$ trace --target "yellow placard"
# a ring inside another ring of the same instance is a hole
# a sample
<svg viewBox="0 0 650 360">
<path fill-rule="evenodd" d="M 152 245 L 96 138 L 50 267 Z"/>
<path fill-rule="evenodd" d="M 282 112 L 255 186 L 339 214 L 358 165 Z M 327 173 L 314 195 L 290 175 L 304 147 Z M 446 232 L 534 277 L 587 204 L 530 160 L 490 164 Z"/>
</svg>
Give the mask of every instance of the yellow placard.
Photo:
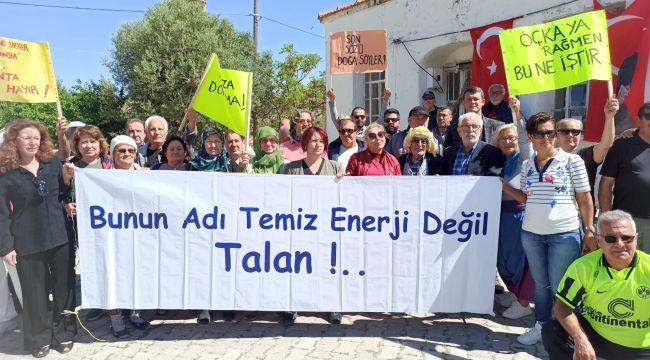
<svg viewBox="0 0 650 360">
<path fill-rule="evenodd" d="M 58 92 L 48 43 L 37 43 L 0 37 L 0 101 L 6 101 L 28 103 L 36 103 L 59 102 Z"/>
<path fill-rule="evenodd" d="M 606 17 L 604 10 L 599 10 L 580 14 L 547 23 L 523 27 L 502 31 L 499 35 L 508 88 L 511 95 L 527 94 L 557 89 L 591 80 L 611 80 L 611 67 Z"/>
<path fill-rule="evenodd" d="M 217 56 L 213 54 L 202 81 L 198 88 L 191 105 L 194 110 L 222 124 L 240 135 L 245 136 L 250 115 L 252 90 L 252 72 L 247 72 L 220 68 Z"/>
</svg>

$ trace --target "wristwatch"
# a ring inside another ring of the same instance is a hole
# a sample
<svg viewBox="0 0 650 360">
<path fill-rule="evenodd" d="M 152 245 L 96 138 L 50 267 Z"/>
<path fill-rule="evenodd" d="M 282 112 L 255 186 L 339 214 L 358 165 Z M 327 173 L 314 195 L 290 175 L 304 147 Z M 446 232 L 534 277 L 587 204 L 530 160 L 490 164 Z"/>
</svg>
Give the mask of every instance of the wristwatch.
<svg viewBox="0 0 650 360">
<path fill-rule="evenodd" d="M 592 233 L 592 234 L 596 234 L 596 230 L 594 226 L 584 226 L 583 229 L 586 233 L 588 231 Z"/>
</svg>

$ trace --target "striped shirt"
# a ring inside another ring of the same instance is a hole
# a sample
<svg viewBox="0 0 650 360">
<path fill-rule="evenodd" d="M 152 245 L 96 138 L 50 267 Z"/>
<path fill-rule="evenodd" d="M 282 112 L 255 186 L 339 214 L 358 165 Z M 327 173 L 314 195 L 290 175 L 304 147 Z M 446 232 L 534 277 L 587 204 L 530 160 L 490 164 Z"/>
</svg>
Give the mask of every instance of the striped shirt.
<svg viewBox="0 0 650 360">
<path fill-rule="evenodd" d="M 590 187 L 584 162 L 578 155 L 566 153 L 562 149 L 558 149 L 556 155 L 548 161 L 544 168 L 537 168 L 533 157 L 524 161 L 520 179 L 521 190 L 527 195 L 526 212 L 522 226 L 524 230 L 537 234 L 546 235 L 572 231 L 580 228 L 578 208 L 575 199 L 575 192 L 590 192 Z"/>
</svg>

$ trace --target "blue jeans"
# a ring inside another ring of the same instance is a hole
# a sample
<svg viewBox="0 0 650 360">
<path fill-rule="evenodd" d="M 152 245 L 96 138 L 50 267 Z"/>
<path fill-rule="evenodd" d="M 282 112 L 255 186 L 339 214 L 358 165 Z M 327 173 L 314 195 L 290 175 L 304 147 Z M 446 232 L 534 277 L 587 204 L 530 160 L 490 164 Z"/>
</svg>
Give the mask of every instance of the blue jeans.
<svg viewBox="0 0 650 360">
<path fill-rule="evenodd" d="M 558 285 L 570 264 L 581 255 L 581 240 L 579 230 L 555 234 L 543 235 L 532 233 L 521 229 L 521 240 L 527 259 L 531 275 L 535 282 L 535 319 L 542 324 L 552 319 L 552 310 Z"/>
</svg>

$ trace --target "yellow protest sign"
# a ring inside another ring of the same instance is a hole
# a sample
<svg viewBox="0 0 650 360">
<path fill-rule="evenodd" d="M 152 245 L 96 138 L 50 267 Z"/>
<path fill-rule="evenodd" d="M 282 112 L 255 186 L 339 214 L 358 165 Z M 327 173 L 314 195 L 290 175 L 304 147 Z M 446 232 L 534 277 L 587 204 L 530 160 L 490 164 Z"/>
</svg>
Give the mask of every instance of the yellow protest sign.
<svg viewBox="0 0 650 360">
<path fill-rule="evenodd" d="M 213 54 L 207 67 L 201 83 L 198 88 L 191 105 L 193 109 L 202 114 L 209 117 L 245 137 L 247 129 L 251 106 L 252 86 L 252 72 L 247 72 L 220 68 L 217 56 Z"/>
<path fill-rule="evenodd" d="M 611 70 L 607 23 L 605 12 L 601 10 L 581 14 L 542 24 L 516 28 L 510 30 L 502 31 L 499 35 L 505 70 L 510 94 L 515 95 L 546 91 L 561 88 L 591 80 L 611 80 Z"/>
<path fill-rule="evenodd" d="M 29 103 L 35 103 L 58 102 L 58 92 L 50 55 L 49 45 L 45 43 L 36 43 L 0 37 L 0 101 L 5 101 Z"/>
</svg>

